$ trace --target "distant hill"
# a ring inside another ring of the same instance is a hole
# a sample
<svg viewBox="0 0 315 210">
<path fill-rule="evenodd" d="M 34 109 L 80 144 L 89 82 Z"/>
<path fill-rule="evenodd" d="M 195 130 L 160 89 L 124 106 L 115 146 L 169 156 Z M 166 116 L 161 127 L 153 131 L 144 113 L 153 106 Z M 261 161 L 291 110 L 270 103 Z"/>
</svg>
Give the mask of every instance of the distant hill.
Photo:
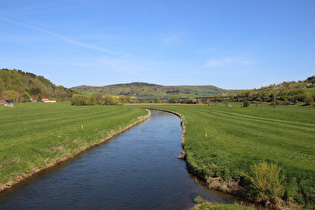
<svg viewBox="0 0 315 210">
<path fill-rule="evenodd" d="M 117 95 L 125 95 L 136 96 L 137 98 L 156 97 L 163 97 L 167 98 L 173 95 L 176 95 L 180 97 L 185 97 L 192 96 L 197 97 L 215 95 L 220 95 L 228 93 L 229 94 L 238 92 L 241 90 L 227 90 L 223 89 L 213 86 L 209 85 L 201 86 L 166 86 L 146 83 L 134 82 L 135 83 L 121 84 L 111 85 L 99 87 L 95 86 L 84 86 L 86 85 L 74 87 L 72 89 L 78 92 L 85 93 L 96 93 Z"/>
<path fill-rule="evenodd" d="M 57 99 L 57 101 L 61 101 L 68 100 L 72 95 L 74 91 L 70 89 L 66 88 L 62 86 L 57 86 L 49 80 L 42 76 L 38 76 L 32 73 L 26 72 L 20 70 L 12 69 L 14 70 L 4 69 L 0 69 L 0 98 L 6 98 L 12 101 L 18 102 L 22 101 L 27 102 L 32 98 L 36 98 L 40 100 L 43 98 L 50 98 Z"/>
<path fill-rule="evenodd" d="M 294 104 L 298 102 L 304 102 L 308 101 L 312 102 L 311 98 L 315 99 L 315 76 L 311 76 L 304 80 L 287 82 L 283 82 L 279 84 L 275 84 L 267 86 L 262 87 L 259 89 L 246 90 L 238 93 L 234 96 L 237 98 L 244 98 L 250 101 L 273 102 L 274 101 L 278 103 L 285 104 Z"/>
</svg>

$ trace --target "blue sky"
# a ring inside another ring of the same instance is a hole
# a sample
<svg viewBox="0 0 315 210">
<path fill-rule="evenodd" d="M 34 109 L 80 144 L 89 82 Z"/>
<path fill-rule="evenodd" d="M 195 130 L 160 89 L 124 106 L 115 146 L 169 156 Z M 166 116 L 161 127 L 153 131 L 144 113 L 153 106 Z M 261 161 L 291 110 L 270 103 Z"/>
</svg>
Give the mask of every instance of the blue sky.
<svg viewBox="0 0 315 210">
<path fill-rule="evenodd" d="M 303 80 L 315 74 L 315 0 L 147 0 L 0 0 L 0 68 L 17 69 L 45 76 L 57 85 L 68 87 L 80 85 L 91 85 L 100 86 L 119 83 L 146 82 L 164 85 L 213 85 L 227 89 L 250 89 L 281 82 Z"/>
</svg>

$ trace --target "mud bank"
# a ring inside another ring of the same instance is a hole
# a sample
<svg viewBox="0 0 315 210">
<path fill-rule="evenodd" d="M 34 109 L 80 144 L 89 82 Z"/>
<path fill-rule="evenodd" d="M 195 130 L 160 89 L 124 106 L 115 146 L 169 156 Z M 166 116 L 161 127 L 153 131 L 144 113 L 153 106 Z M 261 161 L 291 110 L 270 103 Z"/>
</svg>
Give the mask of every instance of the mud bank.
<svg viewBox="0 0 315 210">
<path fill-rule="evenodd" d="M 115 136 L 116 136 L 129 129 L 145 121 L 150 118 L 151 114 L 151 113 L 147 108 L 148 114 L 143 116 L 138 117 L 138 119 L 134 122 L 124 127 L 118 131 L 116 132 L 111 132 L 107 135 L 110 135 L 104 139 L 102 139 L 95 143 L 82 147 L 78 148 L 78 151 L 75 153 L 63 158 L 61 158 L 55 157 L 57 158 L 54 162 L 47 164 L 43 167 L 37 168 L 32 169 L 32 173 L 23 173 L 19 176 L 15 177 L 11 180 L 8 182 L 4 184 L 0 184 L 0 193 L 1 193 L 7 190 L 13 186 L 29 178 L 34 175 L 43 171 L 49 168 L 51 168 L 67 160 L 74 158 L 80 154 L 109 140 Z"/>
</svg>

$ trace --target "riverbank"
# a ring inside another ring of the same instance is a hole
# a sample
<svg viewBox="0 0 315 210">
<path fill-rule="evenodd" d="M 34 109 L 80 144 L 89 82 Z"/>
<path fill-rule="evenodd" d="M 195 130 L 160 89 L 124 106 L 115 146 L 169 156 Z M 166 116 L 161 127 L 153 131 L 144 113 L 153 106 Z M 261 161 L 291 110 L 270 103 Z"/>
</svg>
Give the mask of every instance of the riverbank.
<svg viewBox="0 0 315 210">
<path fill-rule="evenodd" d="M 22 104 L 21 109 L 1 110 L 7 113 L 0 113 L 3 118 L 1 126 L 0 143 L 0 192 L 3 192 L 18 183 L 34 175 L 74 157 L 89 149 L 105 142 L 117 135 L 146 120 L 152 115 L 149 110 L 144 111 L 135 107 L 129 108 L 122 106 L 110 106 L 74 107 L 66 103 L 58 103 L 56 104 Z"/>
<path fill-rule="evenodd" d="M 195 206 L 194 197 L 200 196 L 209 201 L 224 204 L 233 204 L 236 199 L 222 193 L 207 189 L 188 173 L 184 161 L 177 160 L 176 156 L 180 154 L 182 130 L 179 117 L 165 112 L 151 110 L 151 116 L 147 121 L 138 125 L 107 142 L 99 146 L 87 151 L 83 154 L 60 165 L 37 175 L 9 190 L 0 197 L 0 209 L 27 209 L 31 208 L 42 209 L 48 208 L 53 209 L 63 208 L 78 209 L 87 208 L 100 209 L 104 208 L 109 209 L 187 209 Z"/>
<path fill-rule="evenodd" d="M 183 154 L 179 156 L 178 157 L 178 158 L 186 161 L 187 170 L 195 177 L 199 179 L 201 181 L 207 184 L 207 186 L 211 189 L 215 189 L 223 192 L 226 193 L 241 197 L 244 197 L 244 187 L 239 186 L 239 180 L 234 182 L 232 189 L 230 186 L 230 191 L 227 191 L 227 183 L 225 182 L 221 183 L 218 178 L 214 178 L 211 180 L 216 180 L 215 184 L 210 184 L 209 181 L 210 178 L 205 176 L 205 174 L 200 172 L 197 168 L 195 168 L 187 161 L 186 146 L 185 142 L 186 126 L 187 121 L 185 120 L 185 116 L 177 112 L 170 110 L 158 108 L 147 108 L 145 109 L 156 110 L 161 111 L 173 114 L 179 117 L 181 121 L 182 131 L 181 143 L 183 149 L 181 153 Z"/>
<path fill-rule="evenodd" d="M 185 133 L 183 133 L 184 146 L 184 152 L 182 157 L 186 159 L 188 169 L 193 175 L 206 182 L 209 187 L 230 194 L 241 196 L 266 206 L 291 208 L 295 207 L 298 201 L 300 206 L 312 206 L 314 179 L 312 175 L 314 171 L 312 163 L 314 159 L 311 154 L 314 146 L 313 137 L 315 133 L 314 120 L 314 111 L 310 111 L 301 107 L 277 107 L 276 110 L 270 106 L 260 107 L 252 107 L 248 109 L 237 107 L 229 107 L 220 105 L 216 106 L 145 106 L 148 108 L 153 108 L 175 112 L 177 116 L 186 116 L 183 121 L 185 125 Z M 281 183 L 282 189 L 282 193 L 276 200 L 262 199 L 248 190 L 249 183 L 244 182 L 244 174 L 251 175 L 251 170 L 254 164 L 257 164 L 266 159 L 270 164 L 276 163 L 279 167 L 281 171 L 281 175 L 285 175 L 285 180 Z"/>
</svg>

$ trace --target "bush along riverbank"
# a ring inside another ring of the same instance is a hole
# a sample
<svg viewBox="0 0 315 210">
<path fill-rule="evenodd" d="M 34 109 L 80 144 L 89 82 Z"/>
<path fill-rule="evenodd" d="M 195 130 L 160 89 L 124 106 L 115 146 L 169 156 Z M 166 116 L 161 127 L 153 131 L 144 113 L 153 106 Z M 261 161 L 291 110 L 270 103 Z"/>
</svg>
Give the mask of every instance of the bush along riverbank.
<svg viewBox="0 0 315 210">
<path fill-rule="evenodd" d="M 143 121 L 149 118 L 151 113 L 145 110 L 129 106 L 83 106 L 85 107 L 72 106 L 68 103 L 57 103 L 51 104 L 37 103 L 18 104 L 15 109 L 0 109 L 1 120 L 0 133 L 0 192 L 5 190 L 38 172 L 71 158 L 86 150 L 99 144 Z"/>
<path fill-rule="evenodd" d="M 188 169 L 193 175 L 206 182 L 209 187 L 228 193 L 244 197 L 251 201 L 258 203 L 269 208 L 292 208 L 299 207 L 314 208 L 315 184 L 314 176 L 315 170 L 313 165 L 315 145 L 314 139 L 315 133 L 315 112 L 304 107 L 293 106 L 279 107 L 276 110 L 269 106 L 240 108 L 237 104 L 231 107 L 220 104 L 216 106 L 178 106 L 174 105 L 154 106 L 149 107 L 172 111 L 184 117 L 182 121 L 184 125 L 183 142 L 184 151 L 183 156 L 186 160 Z"/>
</svg>

